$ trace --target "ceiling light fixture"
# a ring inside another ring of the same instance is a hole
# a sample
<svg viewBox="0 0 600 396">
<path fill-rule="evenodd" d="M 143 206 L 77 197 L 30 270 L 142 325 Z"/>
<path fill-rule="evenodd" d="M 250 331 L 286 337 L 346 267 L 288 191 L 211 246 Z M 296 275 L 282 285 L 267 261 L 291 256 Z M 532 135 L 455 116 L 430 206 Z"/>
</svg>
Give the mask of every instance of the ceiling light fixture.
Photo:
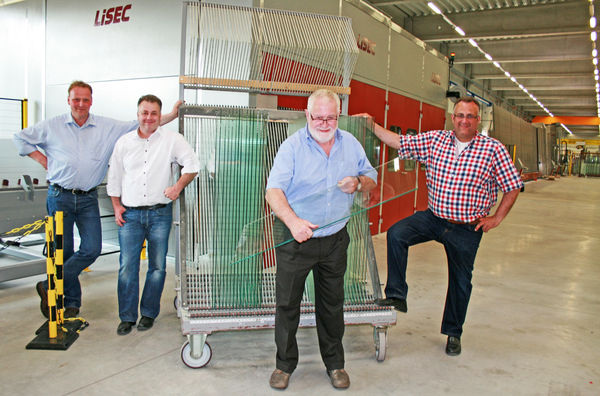
<svg viewBox="0 0 600 396">
<path fill-rule="evenodd" d="M 517 81 L 516 77 L 512 76 L 509 72 L 504 69 L 499 62 L 493 60 L 492 56 L 481 49 L 478 44 L 473 38 L 470 38 L 466 41 L 472 46 L 478 49 L 488 61 L 492 62 L 493 65 L 504 73 L 505 76 L 510 79 L 513 83 L 517 84 L 522 91 L 527 94 L 547 113 L 553 116 L 551 112 L 531 94 L 528 91 L 524 86 Z M 442 16 L 442 19 L 448 24 L 460 35 L 464 37 L 466 34 L 463 29 L 458 26 L 451 21 L 440 9 L 437 5 L 430 1 L 427 4 L 430 9 L 435 13 Z"/>
<path fill-rule="evenodd" d="M 454 26 L 454 30 L 462 36 L 464 36 L 467 34 L 458 26 Z"/>
<path fill-rule="evenodd" d="M 567 128 L 567 126 L 563 123 L 559 124 L 570 134 L 573 135 L 573 134 L 569 128 Z"/>
<path fill-rule="evenodd" d="M 432 2 L 428 2 L 427 4 L 429 8 L 435 12 L 437 14 L 442 14 L 441 10 Z"/>
</svg>

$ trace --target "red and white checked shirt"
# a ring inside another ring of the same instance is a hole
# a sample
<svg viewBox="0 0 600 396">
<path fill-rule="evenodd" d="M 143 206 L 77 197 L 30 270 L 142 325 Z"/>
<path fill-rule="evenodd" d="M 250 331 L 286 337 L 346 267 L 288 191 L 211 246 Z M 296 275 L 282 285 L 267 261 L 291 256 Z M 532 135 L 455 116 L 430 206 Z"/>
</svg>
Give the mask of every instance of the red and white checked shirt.
<svg viewBox="0 0 600 396">
<path fill-rule="evenodd" d="M 413 136 L 400 134 L 400 148 L 398 152 L 400 157 L 413 159 L 425 164 L 428 192 L 428 206 L 437 217 L 463 222 L 471 222 L 481 217 L 486 217 L 497 200 L 498 188 L 506 192 L 522 187 L 523 183 L 504 145 L 497 140 L 478 133 L 459 156 L 456 155 L 456 139 L 453 131 L 443 130 L 435 130 Z"/>
</svg>

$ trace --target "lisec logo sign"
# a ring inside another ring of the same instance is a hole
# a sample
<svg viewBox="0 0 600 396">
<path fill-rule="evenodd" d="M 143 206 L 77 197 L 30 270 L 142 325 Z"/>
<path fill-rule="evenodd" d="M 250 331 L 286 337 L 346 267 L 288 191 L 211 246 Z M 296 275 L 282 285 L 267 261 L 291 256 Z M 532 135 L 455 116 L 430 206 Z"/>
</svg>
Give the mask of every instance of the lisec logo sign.
<svg viewBox="0 0 600 396">
<path fill-rule="evenodd" d="M 94 26 L 100 26 L 123 22 L 128 22 L 130 18 L 127 13 L 132 7 L 132 3 L 124 6 L 120 6 L 102 10 L 102 14 L 99 9 L 96 12 Z"/>
</svg>

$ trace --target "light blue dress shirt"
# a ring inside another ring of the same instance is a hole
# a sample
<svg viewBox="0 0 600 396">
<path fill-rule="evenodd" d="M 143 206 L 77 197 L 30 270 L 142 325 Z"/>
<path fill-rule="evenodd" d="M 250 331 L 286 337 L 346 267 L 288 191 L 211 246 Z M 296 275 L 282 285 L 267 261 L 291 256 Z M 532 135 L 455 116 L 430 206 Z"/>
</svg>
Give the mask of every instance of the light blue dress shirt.
<svg viewBox="0 0 600 396">
<path fill-rule="evenodd" d="M 328 157 L 323 150 L 310 134 L 306 126 L 285 140 L 281 145 L 275 158 L 267 183 L 267 189 L 277 188 L 283 191 L 291 207 L 297 216 L 321 227 L 312 236 L 317 237 L 322 237 L 334 234 L 343 228 L 348 221 L 355 194 L 348 194 L 341 191 L 337 185 L 345 176 L 367 176 L 376 181 L 377 173 L 368 160 L 363 148 L 356 138 L 346 131 L 337 129 L 335 133 L 335 142 Z"/>
<path fill-rule="evenodd" d="M 19 155 L 24 156 L 41 149 L 48 159 L 47 180 L 68 189 L 78 189 L 87 191 L 99 185 L 104 180 L 108 167 L 108 163 L 116 141 L 124 134 L 137 128 L 139 124 L 137 120 L 125 122 L 90 114 L 85 124 L 80 127 L 73 119 L 70 113 L 66 113 L 41 122 L 14 134 L 13 140 L 18 149 Z"/>
</svg>

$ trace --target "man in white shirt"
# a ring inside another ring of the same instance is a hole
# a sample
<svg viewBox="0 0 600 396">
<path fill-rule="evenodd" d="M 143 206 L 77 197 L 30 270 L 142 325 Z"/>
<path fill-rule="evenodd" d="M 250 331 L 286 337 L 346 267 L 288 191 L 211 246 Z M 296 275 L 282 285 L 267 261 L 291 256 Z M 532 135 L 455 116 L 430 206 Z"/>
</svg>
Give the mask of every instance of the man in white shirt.
<svg viewBox="0 0 600 396">
<path fill-rule="evenodd" d="M 119 315 L 121 322 L 116 330 L 119 335 L 127 335 L 138 320 L 138 303 L 141 318 L 136 329 L 142 331 L 151 328 L 160 311 L 160 301 L 166 274 L 166 258 L 169 236 L 172 220 L 172 201 L 178 198 L 179 194 L 197 175 L 199 168 L 199 162 L 192 148 L 180 134 L 160 128 L 162 102 L 155 95 L 145 95 L 138 100 L 138 112 L 139 128 L 124 135 L 117 142 L 110 160 L 107 188 L 107 193 L 111 198 L 115 214 L 115 221 L 119 227 L 120 261 L 118 284 Z M 140 255 L 144 240 L 148 240 L 148 269 L 141 301 L 139 299 L 139 273 Z M 182 166 L 181 177 L 173 185 L 171 179 L 171 166 L 174 162 Z"/>
</svg>

